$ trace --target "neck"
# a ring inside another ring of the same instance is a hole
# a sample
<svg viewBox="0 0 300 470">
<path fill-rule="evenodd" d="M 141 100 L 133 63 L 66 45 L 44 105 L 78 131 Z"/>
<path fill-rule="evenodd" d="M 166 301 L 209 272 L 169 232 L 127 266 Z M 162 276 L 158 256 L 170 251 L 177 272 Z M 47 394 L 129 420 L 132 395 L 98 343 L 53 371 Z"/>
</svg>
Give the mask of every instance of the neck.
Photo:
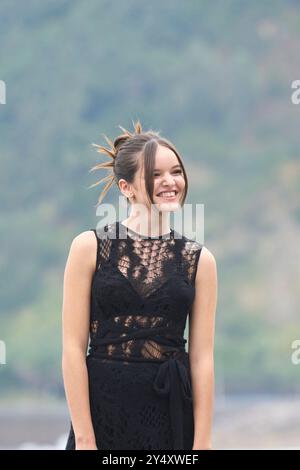
<svg viewBox="0 0 300 470">
<path fill-rule="evenodd" d="M 168 212 L 153 212 L 151 216 L 148 210 L 141 214 L 140 210 L 136 211 L 132 209 L 128 218 L 121 222 L 132 230 L 144 236 L 156 237 L 170 232 L 170 223 L 169 225 L 170 213 Z"/>
</svg>

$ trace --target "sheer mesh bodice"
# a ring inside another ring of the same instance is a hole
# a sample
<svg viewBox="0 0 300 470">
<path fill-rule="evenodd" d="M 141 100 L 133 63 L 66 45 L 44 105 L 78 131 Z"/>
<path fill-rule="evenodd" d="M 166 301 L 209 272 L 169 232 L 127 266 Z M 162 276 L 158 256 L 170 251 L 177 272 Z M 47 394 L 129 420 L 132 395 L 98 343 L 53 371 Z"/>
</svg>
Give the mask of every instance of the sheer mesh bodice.
<svg viewBox="0 0 300 470">
<path fill-rule="evenodd" d="M 128 228 L 119 221 L 94 231 L 96 235 L 98 244 L 97 263 L 92 285 L 90 343 L 90 353 L 102 357 L 140 361 L 162 361 L 178 351 L 184 351 L 186 341 L 183 337 L 188 313 L 193 302 L 195 293 L 194 283 L 198 259 L 201 251 L 200 243 L 184 238 L 176 238 L 179 234 L 173 230 L 168 234 L 156 238 L 144 237 Z"/>
<path fill-rule="evenodd" d="M 91 412 L 98 448 L 121 449 L 192 449 L 193 435 L 193 417 L 192 394 L 189 357 L 185 349 L 184 329 L 195 295 L 195 277 L 202 245 L 181 235 L 173 230 L 159 237 L 143 237 L 118 221 L 93 230 L 97 239 L 97 254 L 96 267 L 91 286 L 90 340 L 87 362 L 88 366 Z M 74 449 L 74 433 L 71 427 L 67 448 Z"/>
</svg>

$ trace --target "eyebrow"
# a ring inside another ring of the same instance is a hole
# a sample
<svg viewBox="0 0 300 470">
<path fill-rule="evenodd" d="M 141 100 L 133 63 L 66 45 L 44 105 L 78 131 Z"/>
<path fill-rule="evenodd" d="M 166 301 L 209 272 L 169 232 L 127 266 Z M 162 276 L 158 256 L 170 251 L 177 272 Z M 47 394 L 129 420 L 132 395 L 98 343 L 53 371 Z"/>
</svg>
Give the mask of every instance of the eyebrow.
<svg viewBox="0 0 300 470">
<path fill-rule="evenodd" d="M 180 164 L 176 164 L 178 165 L 174 165 L 174 166 L 170 168 L 173 169 L 177 167 L 180 167 L 181 169 L 181 165 Z M 159 171 L 159 169 L 154 169 L 154 171 Z"/>
</svg>

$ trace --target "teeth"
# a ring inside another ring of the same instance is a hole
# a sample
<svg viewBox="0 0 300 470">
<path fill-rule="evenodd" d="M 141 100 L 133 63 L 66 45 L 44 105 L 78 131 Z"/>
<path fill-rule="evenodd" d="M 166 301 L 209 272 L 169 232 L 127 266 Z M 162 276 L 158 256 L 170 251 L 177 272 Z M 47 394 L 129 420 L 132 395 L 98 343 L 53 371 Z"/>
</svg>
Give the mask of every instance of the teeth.
<svg viewBox="0 0 300 470">
<path fill-rule="evenodd" d="M 176 192 L 174 191 L 170 192 L 163 192 L 158 194 L 158 196 L 170 197 L 175 196 Z"/>
</svg>

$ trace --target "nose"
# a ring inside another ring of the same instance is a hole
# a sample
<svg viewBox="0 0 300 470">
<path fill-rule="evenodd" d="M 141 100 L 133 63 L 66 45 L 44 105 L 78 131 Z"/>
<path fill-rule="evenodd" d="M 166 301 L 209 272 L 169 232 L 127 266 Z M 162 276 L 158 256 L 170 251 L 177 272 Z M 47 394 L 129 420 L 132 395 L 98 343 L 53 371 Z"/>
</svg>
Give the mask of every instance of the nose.
<svg viewBox="0 0 300 470">
<path fill-rule="evenodd" d="M 167 174 L 164 178 L 163 183 L 164 185 L 173 186 L 174 186 L 174 181 L 175 181 L 172 175 L 171 174 Z"/>
</svg>

